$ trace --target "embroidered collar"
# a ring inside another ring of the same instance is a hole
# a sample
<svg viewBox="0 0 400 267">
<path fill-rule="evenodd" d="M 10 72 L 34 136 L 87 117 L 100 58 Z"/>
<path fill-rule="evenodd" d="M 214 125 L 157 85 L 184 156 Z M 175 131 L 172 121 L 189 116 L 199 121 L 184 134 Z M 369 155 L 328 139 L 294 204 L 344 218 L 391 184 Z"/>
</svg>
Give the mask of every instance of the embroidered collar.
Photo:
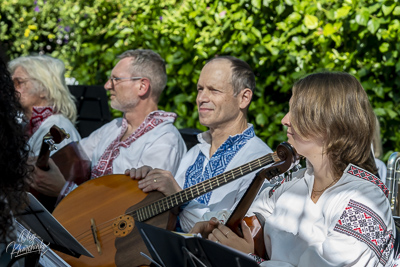
<svg viewBox="0 0 400 267">
<path fill-rule="evenodd" d="M 127 129 L 128 124 L 125 118 L 122 121 L 121 131 L 117 137 L 106 149 L 98 161 L 97 165 L 93 166 L 92 171 L 92 178 L 96 178 L 102 176 L 113 173 L 112 166 L 115 159 L 119 156 L 120 152 L 120 147 L 128 148 L 132 143 L 145 134 L 155 128 L 160 124 L 167 121 L 174 122 L 177 116 L 175 113 L 167 112 L 159 110 L 158 111 L 154 111 L 149 114 L 138 128 L 125 140 L 121 141 L 122 136 L 123 136 Z"/>
<path fill-rule="evenodd" d="M 384 183 L 377 177 L 373 174 L 355 165 L 351 164 L 349 164 L 347 168 L 346 168 L 344 172 L 363 179 L 373 183 L 375 185 L 379 187 L 388 198 L 389 191 L 386 187 Z"/>
<path fill-rule="evenodd" d="M 53 108 L 49 106 L 42 106 L 40 107 L 33 107 L 32 110 L 32 116 L 27 127 L 27 133 L 30 138 L 36 131 L 37 131 L 40 126 L 46 119 L 54 114 L 53 112 Z"/>
<path fill-rule="evenodd" d="M 203 170 L 205 158 L 209 155 L 210 144 L 206 138 L 211 135 L 208 133 L 199 134 L 199 141 L 203 144 L 207 144 L 200 151 L 193 165 L 190 166 L 186 172 L 184 188 L 187 188 L 194 185 L 223 173 L 232 159 L 247 142 L 249 140 L 255 136 L 253 125 L 249 124 L 249 126 L 243 133 L 231 136 L 223 143 L 211 157 Z M 212 192 L 210 192 L 197 198 L 196 200 L 201 203 L 206 204 L 209 202 Z"/>
<path fill-rule="evenodd" d="M 213 157 L 221 148 L 222 150 L 225 145 L 225 147 L 234 145 L 235 143 L 245 136 L 250 135 L 248 139 L 255 136 L 254 130 L 254 126 L 248 122 L 247 127 L 248 125 L 247 129 L 240 133 L 233 136 L 229 136 L 227 140 L 222 144 L 214 154 Z M 200 148 L 201 152 L 205 155 L 208 160 L 209 158 L 209 153 L 211 146 L 212 139 L 210 131 L 208 129 L 208 131 L 200 133 L 196 136 L 200 144 Z"/>
<path fill-rule="evenodd" d="M 156 126 L 166 121 L 174 122 L 176 120 L 177 116 L 175 113 L 158 110 L 159 111 L 154 111 L 148 114 L 144 121 L 142 123 L 127 139 L 123 141 L 119 141 L 120 145 L 124 147 L 129 147 L 131 143 L 144 134 L 152 129 Z M 127 120 L 123 117 L 122 124 L 122 128 L 120 133 L 117 139 L 120 140 L 126 131 L 128 126 Z"/>
</svg>

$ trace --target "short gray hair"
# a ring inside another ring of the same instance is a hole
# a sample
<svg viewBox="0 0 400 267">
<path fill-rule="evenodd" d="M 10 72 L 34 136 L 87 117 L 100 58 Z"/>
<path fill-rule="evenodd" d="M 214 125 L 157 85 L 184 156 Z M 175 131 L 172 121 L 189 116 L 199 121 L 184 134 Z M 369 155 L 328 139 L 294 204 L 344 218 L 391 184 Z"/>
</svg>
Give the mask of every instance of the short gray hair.
<svg viewBox="0 0 400 267">
<path fill-rule="evenodd" d="M 145 49 L 138 49 L 134 50 L 128 50 L 117 57 L 120 59 L 132 57 L 133 58 L 132 63 L 130 70 L 132 75 L 149 78 L 150 82 L 151 92 L 153 98 L 158 102 L 159 99 L 162 92 L 166 86 L 167 78 L 165 62 L 161 56 L 157 53 L 151 50 Z"/>
<path fill-rule="evenodd" d="M 215 60 L 219 60 L 223 59 L 227 60 L 231 63 L 232 75 L 231 79 L 231 83 L 233 87 L 234 93 L 235 96 L 239 94 L 243 89 L 248 88 L 254 93 L 256 85 L 255 76 L 250 66 L 244 61 L 239 59 L 232 56 L 218 56 L 208 61 L 207 64 Z"/>
</svg>

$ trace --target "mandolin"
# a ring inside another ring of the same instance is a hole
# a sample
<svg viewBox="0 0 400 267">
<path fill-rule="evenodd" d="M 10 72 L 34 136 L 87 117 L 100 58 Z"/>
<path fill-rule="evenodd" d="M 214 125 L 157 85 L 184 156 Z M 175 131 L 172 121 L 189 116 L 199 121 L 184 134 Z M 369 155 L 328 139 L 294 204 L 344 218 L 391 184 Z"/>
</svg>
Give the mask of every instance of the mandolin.
<svg viewBox="0 0 400 267">
<path fill-rule="evenodd" d="M 51 156 L 51 157 L 63 175 L 66 181 L 73 181 L 77 184 L 79 184 L 90 179 L 90 161 L 80 145 L 76 142 L 71 142 L 63 147 Z M 45 171 L 49 170 L 49 166 L 48 162 L 51 151 L 57 150 L 56 144 L 61 143 L 65 138 L 69 139 L 69 134 L 62 129 L 55 125 L 53 125 L 43 139 L 40 151 L 35 165 L 39 168 Z M 49 212 L 53 211 L 57 201 L 57 197 L 53 197 L 42 194 L 31 188 L 30 191 L 42 204 Z"/>
<path fill-rule="evenodd" d="M 55 125 L 53 125 L 50 129 L 48 133 L 44 135 L 38 157 L 35 165 L 42 170 L 47 171 L 49 170 L 49 166 L 48 162 L 50 155 L 51 151 L 57 150 L 56 144 L 61 143 L 66 137 L 67 139 L 71 136 L 62 129 Z M 43 206 L 51 212 L 54 208 L 57 198 L 44 195 L 32 188 L 30 188 L 30 192 L 41 202 Z"/>
<path fill-rule="evenodd" d="M 241 226 L 241 221 L 244 219 L 251 230 L 254 242 L 255 254 L 263 258 L 267 258 L 264 241 L 263 228 L 263 219 L 261 215 L 257 215 L 246 217 L 245 216 L 266 178 L 269 182 L 273 178 L 282 174 L 290 170 L 299 164 L 300 159 L 294 148 L 289 143 L 282 143 L 277 147 L 276 152 L 282 160 L 273 164 L 266 168 L 261 170 L 257 174 L 227 221 L 225 225 L 231 229 L 235 233 L 239 236 L 243 237 Z"/>
<path fill-rule="evenodd" d="M 265 166 L 274 163 L 282 161 L 279 154 L 274 152 L 202 182 L 172 195 L 165 197 L 162 193 L 155 191 L 148 193 L 143 193 L 137 186 L 137 180 L 133 180 L 129 177 L 121 174 L 104 176 L 85 182 L 65 197 L 54 210 L 53 215 L 95 258 L 84 257 L 76 258 L 62 253 L 58 254 L 72 266 L 116 266 L 121 267 L 146 265 L 150 262 L 139 253 L 143 252 L 150 255 L 139 233 L 134 224 L 134 220 L 148 223 L 169 230 L 174 230 L 176 216 L 171 212 L 166 212 L 201 195 L 211 191 Z"/>
</svg>

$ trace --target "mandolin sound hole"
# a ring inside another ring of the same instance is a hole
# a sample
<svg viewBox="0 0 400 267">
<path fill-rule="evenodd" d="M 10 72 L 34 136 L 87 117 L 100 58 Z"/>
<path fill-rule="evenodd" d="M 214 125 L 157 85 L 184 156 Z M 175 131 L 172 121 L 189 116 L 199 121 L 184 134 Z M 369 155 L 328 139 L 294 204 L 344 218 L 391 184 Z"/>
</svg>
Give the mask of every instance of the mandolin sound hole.
<svg viewBox="0 0 400 267">
<path fill-rule="evenodd" d="M 115 236 L 119 237 L 123 237 L 130 233 L 133 228 L 134 224 L 134 222 L 133 217 L 132 217 L 128 215 L 123 215 L 125 216 L 120 216 L 113 224 L 113 231 Z"/>
</svg>

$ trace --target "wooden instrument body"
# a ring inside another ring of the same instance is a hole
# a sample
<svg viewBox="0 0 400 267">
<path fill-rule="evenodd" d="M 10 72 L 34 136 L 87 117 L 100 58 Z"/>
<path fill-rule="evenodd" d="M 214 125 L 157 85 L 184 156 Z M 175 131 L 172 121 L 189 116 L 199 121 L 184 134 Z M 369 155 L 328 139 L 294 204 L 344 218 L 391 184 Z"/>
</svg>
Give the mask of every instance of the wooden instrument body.
<svg viewBox="0 0 400 267">
<path fill-rule="evenodd" d="M 117 241 L 118 237 L 114 235 L 112 227 L 117 218 L 126 213 L 127 209 L 133 210 L 145 206 L 158 199 L 165 196 L 158 192 L 144 193 L 138 188 L 136 180 L 132 180 L 129 176 L 120 175 L 109 175 L 88 181 L 82 184 L 65 197 L 54 210 L 53 215 L 95 258 L 83 256 L 76 258 L 62 253 L 58 253 L 64 260 L 72 266 L 141 266 L 150 262 L 138 253 L 143 252 L 149 255 L 147 249 L 138 232 L 135 227 L 130 233 L 130 238 L 124 238 L 122 243 Z M 174 217 L 169 211 L 151 219 L 145 222 L 164 229 L 169 229 L 170 225 L 174 225 Z M 98 229 L 97 233 L 103 254 L 99 254 L 91 232 L 91 219 L 94 219 Z M 117 254 L 116 243 L 118 247 L 123 246 L 124 249 Z M 129 254 L 128 258 L 125 254 Z"/>
<path fill-rule="evenodd" d="M 175 226 L 175 216 L 169 210 L 174 208 L 203 194 L 213 190 L 264 166 L 280 160 L 276 153 L 272 153 L 229 171 L 169 196 L 165 197 L 159 192 L 144 193 L 138 188 L 136 180 L 132 180 L 129 176 L 121 175 L 109 175 L 85 182 L 63 199 L 52 213 L 68 231 L 92 254 L 95 258 L 82 257 L 78 259 L 64 254 L 59 255 L 72 266 L 114 266 L 123 267 L 144 265 L 150 263 L 138 253 L 143 252 L 149 255 L 145 245 L 134 225 L 132 218 L 126 218 L 126 214 L 132 215 L 136 219 L 167 230 L 173 230 Z M 91 229 L 91 219 L 94 219 L 97 229 L 98 240 L 101 246 L 102 254 L 98 253 Z M 253 231 L 262 235 L 260 224 L 253 226 Z M 243 217 L 241 208 L 239 224 Z M 247 205 L 252 203 L 246 200 Z M 258 222 L 252 218 L 253 222 Z"/>
</svg>

